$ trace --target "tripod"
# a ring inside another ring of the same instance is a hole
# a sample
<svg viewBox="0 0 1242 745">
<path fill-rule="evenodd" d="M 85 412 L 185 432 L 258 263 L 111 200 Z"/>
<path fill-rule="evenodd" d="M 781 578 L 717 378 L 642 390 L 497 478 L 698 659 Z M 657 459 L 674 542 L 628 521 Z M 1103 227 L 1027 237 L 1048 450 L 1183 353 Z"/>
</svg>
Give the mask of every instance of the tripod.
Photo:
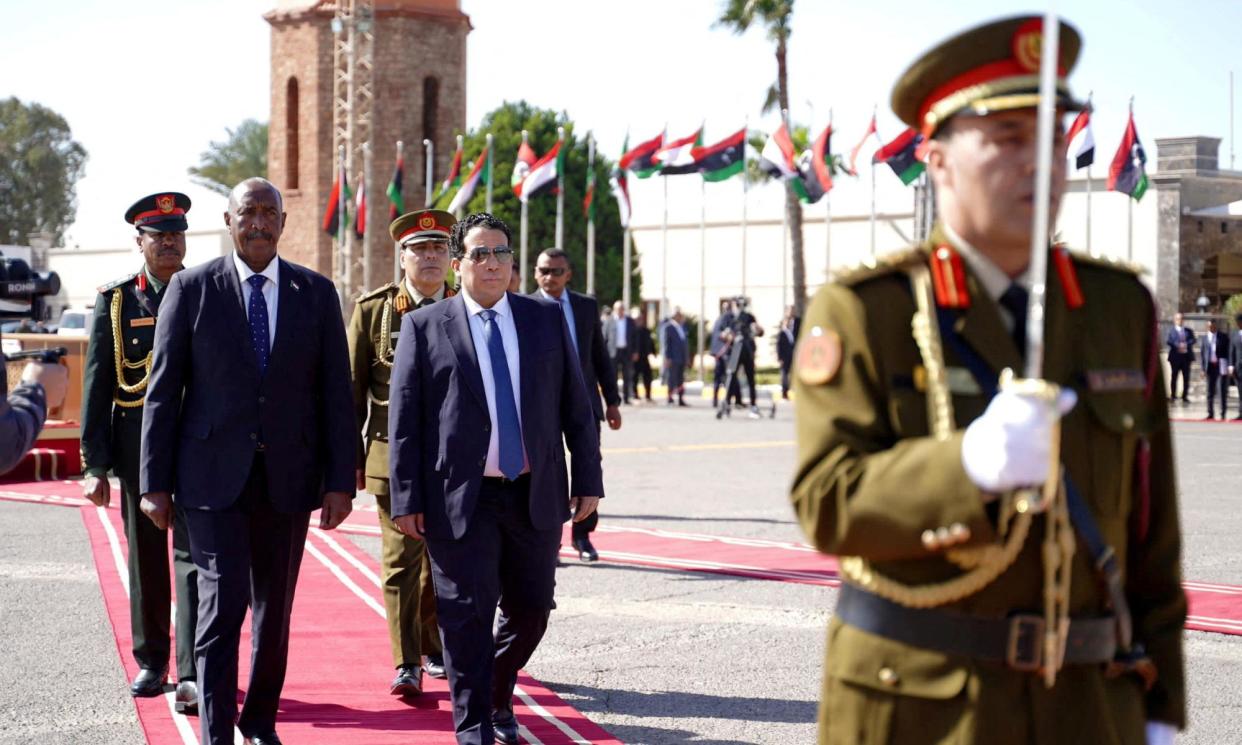
<svg viewBox="0 0 1242 745">
<path fill-rule="evenodd" d="M 724 386 L 725 395 L 721 398 L 717 408 L 716 416 L 718 420 L 726 416 L 731 416 L 732 406 L 730 400 L 730 392 L 737 376 L 743 350 L 743 346 L 746 342 L 746 338 L 734 338 L 729 349 Z M 772 398 L 769 414 L 769 418 L 775 418 L 776 406 L 775 398 Z M 757 409 L 757 398 L 751 398 L 752 411 Z M 748 380 L 752 390 L 757 397 L 757 388 L 752 381 Z"/>
</svg>

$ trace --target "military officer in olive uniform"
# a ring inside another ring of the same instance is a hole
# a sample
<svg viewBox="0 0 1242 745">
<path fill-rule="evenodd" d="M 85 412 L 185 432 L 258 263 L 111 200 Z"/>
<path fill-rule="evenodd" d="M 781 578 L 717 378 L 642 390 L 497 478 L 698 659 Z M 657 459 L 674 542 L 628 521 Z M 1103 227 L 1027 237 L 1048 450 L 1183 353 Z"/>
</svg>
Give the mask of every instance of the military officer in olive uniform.
<svg viewBox="0 0 1242 745">
<path fill-rule="evenodd" d="M 1003 369 L 1023 370 L 1036 157 L 1036 112 L 1043 26 L 1039 18 L 1013 18 L 967 31 L 925 54 L 899 79 L 892 96 L 896 115 L 923 135 L 940 221 L 927 243 L 839 277 L 813 297 L 803 325 L 794 368 L 798 457 L 791 498 L 802 527 L 820 550 L 838 556 L 843 585 L 829 629 L 820 714 L 819 743 L 965 743 L 1126 745 L 1170 742 L 1186 718 L 1182 633 L 1186 610 L 1179 565 L 1180 537 L 1170 433 L 1153 297 L 1132 270 L 1053 246 L 1049 249 L 1042 381 L 1006 380 Z M 1064 79 L 1077 59 L 1081 39 L 1071 26 L 1061 25 L 1059 100 L 1062 111 L 1077 109 Z M 1065 185 L 1064 135 L 1058 123 L 1051 171 L 1053 220 Z M 1018 489 L 1050 483 L 1051 494 Z"/>
<path fill-rule="evenodd" d="M 449 232 L 456 221 L 452 214 L 438 209 L 404 214 L 391 223 L 390 232 L 399 247 L 403 274 L 400 283 L 390 283 L 360 297 L 356 304 L 348 329 L 354 396 L 360 432 L 358 462 L 365 465 L 359 470 L 358 487 L 374 495 L 379 510 L 382 539 L 381 574 L 392 652 L 397 674 L 389 689 L 393 695 L 412 696 L 422 693 L 423 654 L 427 657 L 425 669 L 429 676 L 445 678 L 440 637 L 436 621 L 434 588 L 425 544 L 421 539 L 403 534 L 391 523 L 388 452 L 388 387 L 394 350 L 403 313 L 457 294 L 445 281 L 449 263 Z"/>
<path fill-rule="evenodd" d="M 111 500 L 108 472 L 115 473 L 120 483 L 122 513 L 127 539 L 133 655 L 141 669 L 131 684 L 131 694 L 139 698 L 161 695 L 170 658 L 170 592 L 167 535 L 141 513 L 138 489 L 140 433 L 158 309 L 169 279 L 182 268 L 190 198 L 181 193 L 161 193 L 139 199 L 125 213 L 125 221 L 138 229 L 136 241 L 145 261 L 141 269 L 98 288 L 84 368 L 81 451 L 84 476 L 84 496 L 98 506 L 107 506 Z M 197 578 L 184 521 L 173 520 L 173 556 L 177 604 L 175 624 L 177 674 L 176 711 L 186 713 L 198 710 L 194 648 L 198 601 Z"/>
</svg>

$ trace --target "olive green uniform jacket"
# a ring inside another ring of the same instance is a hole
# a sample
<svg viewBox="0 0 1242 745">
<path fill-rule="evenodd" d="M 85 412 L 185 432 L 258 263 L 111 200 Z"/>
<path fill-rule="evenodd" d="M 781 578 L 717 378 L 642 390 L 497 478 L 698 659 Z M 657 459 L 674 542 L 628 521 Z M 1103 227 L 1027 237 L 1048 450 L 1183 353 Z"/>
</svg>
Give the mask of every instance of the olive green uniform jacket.
<svg viewBox="0 0 1242 745">
<path fill-rule="evenodd" d="M 1050 691 L 1036 675 L 892 641 L 831 620 L 820 713 L 820 743 L 1007 743 L 1126 745 L 1144 742 L 1144 720 L 1186 723 L 1182 638 L 1186 609 L 1180 570 L 1180 533 L 1165 387 L 1157 360 L 1156 313 L 1151 295 L 1132 271 L 1075 255 L 1073 264 L 1085 303 L 1073 310 L 1050 262 L 1044 378 L 1077 391 L 1078 404 L 1063 420 L 1061 462 L 1083 493 L 1106 541 L 1117 551 L 1136 634 L 1159 669 L 1159 680 L 1148 693 L 1133 674 L 1108 680 L 1099 666 L 1066 666 Z M 826 383 L 810 385 L 795 370 L 797 462 L 791 497 L 800 524 L 819 551 L 869 559 L 878 573 L 914 585 L 947 580 L 963 571 L 921 541 L 922 531 L 960 524 L 970 528 L 970 545 L 996 541 L 995 522 L 961 464 L 962 432 L 988 405 L 981 391 L 959 384 L 952 397 L 957 430 L 946 442 L 930 437 L 925 392 L 918 386 L 922 361 L 910 328 L 916 306 L 906 269 L 924 261 L 941 241 L 937 231 L 928 244 L 823 287 L 808 306 L 800 343 L 818 330 L 840 335 L 841 365 Z M 1016 562 L 981 592 L 944 607 L 955 612 L 1002 619 L 1015 611 L 1042 613 L 1043 568 L 1040 557 L 1044 520 L 1038 517 Z M 997 305 L 965 266 L 970 308 L 952 311 L 958 336 L 994 370 L 1021 369 L 1021 356 L 1002 321 Z M 1105 596 L 1080 540 L 1073 561 L 1070 618 L 1107 614 Z M 960 380 L 966 364 L 945 344 L 949 378 Z"/>
</svg>

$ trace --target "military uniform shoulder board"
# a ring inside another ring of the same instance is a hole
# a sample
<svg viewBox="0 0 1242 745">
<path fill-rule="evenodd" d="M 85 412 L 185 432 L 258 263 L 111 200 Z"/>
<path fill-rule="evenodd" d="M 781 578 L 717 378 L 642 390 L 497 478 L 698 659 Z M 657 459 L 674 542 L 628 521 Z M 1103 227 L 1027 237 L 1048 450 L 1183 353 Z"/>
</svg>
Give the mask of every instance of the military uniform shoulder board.
<svg viewBox="0 0 1242 745">
<path fill-rule="evenodd" d="M 964 262 L 958 251 L 948 244 L 940 244 L 933 249 L 929 258 L 934 293 L 938 307 L 956 309 L 966 309 L 971 305 Z"/>
<path fill-rule="evenodd" d="M 356 302 L 362 302 L 384 297 L 397 287 L 394 283 L 388 283 L 369 292 L 364 293 L 358 298 Z"/>
<path fill-rule="evenodd" d="M 97 291 L 102 294 L 121 286 L 133 280 L 142 274 L 141 270 L 123 276 L 98 287 Z"/>
<path fill-rule="evenodd" d="M 1051 258 L 1060 281 L 1065 297 L 1067 306 L 1071 310 L 1077 310 L 1085 304 L 1085 298 L 1083 294 L 1071 253 L 1065 246 L 1057 245 L 1052 248 Z"/>
<path fill-rule="evenodd" d="M 921 248 L 914 247 L 905 250 L 885 255 L 876 259 L 869 259 L 860 264 L 835 270 L 832 277 L 833 281 L 848 286 L 856 285 L 871 279 L 880 277 L 900 271 L 912 264 L 921 260 L 924 254 Z"/>
</svg>

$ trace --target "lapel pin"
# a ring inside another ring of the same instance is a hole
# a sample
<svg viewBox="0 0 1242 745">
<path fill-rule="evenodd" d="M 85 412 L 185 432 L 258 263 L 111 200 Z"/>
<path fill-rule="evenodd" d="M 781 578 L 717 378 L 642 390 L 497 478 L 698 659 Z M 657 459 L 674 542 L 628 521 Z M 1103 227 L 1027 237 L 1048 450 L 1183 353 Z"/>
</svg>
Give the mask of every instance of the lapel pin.
<svg viewBox="0 0 1242 745">
<path fill-rule="evenodd" d="M 290 286 L 293 290 L 298 291 L 300 291 L 300 285 L 293 280 L 290 280 Z"/>
</svg>

